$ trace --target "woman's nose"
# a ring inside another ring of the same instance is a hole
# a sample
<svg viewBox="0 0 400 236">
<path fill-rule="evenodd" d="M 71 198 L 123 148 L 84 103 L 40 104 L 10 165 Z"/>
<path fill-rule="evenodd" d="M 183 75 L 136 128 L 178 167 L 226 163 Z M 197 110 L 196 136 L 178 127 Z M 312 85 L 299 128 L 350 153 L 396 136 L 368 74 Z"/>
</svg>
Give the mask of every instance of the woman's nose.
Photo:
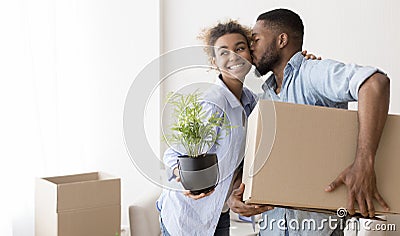
<svg viewBox="0 0 400 236">
<path fill-rule="evenodd" d="M 229 56 L 229 60 L 231 61 L 235 61 L 236 60 L 240 57 L 237 53 L 231 52 Z"/>
</svg>

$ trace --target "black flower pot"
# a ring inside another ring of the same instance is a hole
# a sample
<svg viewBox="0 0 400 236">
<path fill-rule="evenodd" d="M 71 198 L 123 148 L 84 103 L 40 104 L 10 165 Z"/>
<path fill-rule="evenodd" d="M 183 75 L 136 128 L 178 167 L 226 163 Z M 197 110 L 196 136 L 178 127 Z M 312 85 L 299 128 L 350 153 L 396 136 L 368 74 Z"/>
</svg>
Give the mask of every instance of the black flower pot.
<svg viewBox="0 0 400 236">
<path fill-rule="evenodd" d="M 192 194 L 197 195 L 202 193 L 206 193 L 212 190 L 217 186 L 219 178 L 218 160 L 216 154 L 204 154 L 198 157 L 180 156 L 178 158 L 178 166 L 182 184 L 185 189 L 190 191 Z"/>
</svg>

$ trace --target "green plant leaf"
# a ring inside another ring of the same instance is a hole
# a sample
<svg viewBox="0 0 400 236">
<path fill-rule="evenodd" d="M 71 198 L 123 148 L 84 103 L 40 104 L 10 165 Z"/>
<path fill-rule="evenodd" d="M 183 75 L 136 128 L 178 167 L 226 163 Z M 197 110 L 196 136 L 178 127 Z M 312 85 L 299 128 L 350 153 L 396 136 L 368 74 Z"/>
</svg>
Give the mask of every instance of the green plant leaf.
<svg viewBox="0 0 400 236">
<path fill-rule="evenodd" d="M 233 127 L 229 125 L 229 121 L 224 113 L 221 114 L 217 113 L 211 114 L 208 119 L 201 103 L 201 99 L 200 93 L 196 92 L 195 93 L 186 95 L 177 93 L 168 93 L 167 97 L 167 101 L 173 108 L 173 116 L 175 120 L 173 124 L 171 125 L 170 130 L 172 134 L 164 136 L 163 140 L 172 144 L 177 144 L 183 146 L 188 156 L 192 157 L 196 157 L 207 152 L 206 150 L 211 149 L 213 145 L 219 145 L 218 141 L 221 139 L 221 133 L 228 135 Z"/>
</svg>

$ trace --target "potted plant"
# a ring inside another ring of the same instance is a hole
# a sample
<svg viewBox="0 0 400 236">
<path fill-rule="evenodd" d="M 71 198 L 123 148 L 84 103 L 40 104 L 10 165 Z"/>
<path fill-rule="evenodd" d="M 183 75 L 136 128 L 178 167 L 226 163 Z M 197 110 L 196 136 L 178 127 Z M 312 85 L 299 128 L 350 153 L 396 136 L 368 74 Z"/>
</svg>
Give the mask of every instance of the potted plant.
<svg viewBox="0 0 400 236">
<path fill-rule="evenodd" d="M 178 168 L 182 185 L 186 190 L 190 190 L 192 194 L 196 195 L 209 192 L 217 186 L 219 178 L 218 160 L 216 153 L 207 153 L 215 145 L 219 145 L 218 142 L 221 138 L 221 134 L 227 134 L 231 127 L 225 114 L 220 114 L 216 113 L 206 116 L 206 112 L 201 104 L 200 93 L 196 93 L 185 95 L 177 93 L 170 93 L 167 99 L 167 103 L 173 106 L 173 113 L 172 115 L 175 119 L 170 129 L 172 133 L 164 138 L 170 144 L 174 144 L 183 148 L 186 155 L 178 156 Z"/>
</svg>

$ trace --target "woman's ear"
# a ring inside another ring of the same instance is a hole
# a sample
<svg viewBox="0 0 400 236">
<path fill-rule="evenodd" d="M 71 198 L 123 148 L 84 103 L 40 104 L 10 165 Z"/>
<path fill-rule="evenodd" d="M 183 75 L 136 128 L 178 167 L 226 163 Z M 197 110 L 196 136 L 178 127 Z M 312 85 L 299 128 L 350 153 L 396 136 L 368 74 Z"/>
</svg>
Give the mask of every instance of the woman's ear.
<svg viewBox="0 0 400 236">
<path fill-rule="evenodd" d="M 217 63 L 216 65 L 216 61 L 215 57 L 212 57 L 211 62 L 212 67 L 218 70 L 219 70 Z"/>
<path fill-rule="evenodd" d="M 282 33 L 278 36 L 279 38 L 278 37 L 279 46 L 280 48 L 284 48 L 288 43 L 289 39 L 288 35 L 286 33 Z"/>
</svg>

